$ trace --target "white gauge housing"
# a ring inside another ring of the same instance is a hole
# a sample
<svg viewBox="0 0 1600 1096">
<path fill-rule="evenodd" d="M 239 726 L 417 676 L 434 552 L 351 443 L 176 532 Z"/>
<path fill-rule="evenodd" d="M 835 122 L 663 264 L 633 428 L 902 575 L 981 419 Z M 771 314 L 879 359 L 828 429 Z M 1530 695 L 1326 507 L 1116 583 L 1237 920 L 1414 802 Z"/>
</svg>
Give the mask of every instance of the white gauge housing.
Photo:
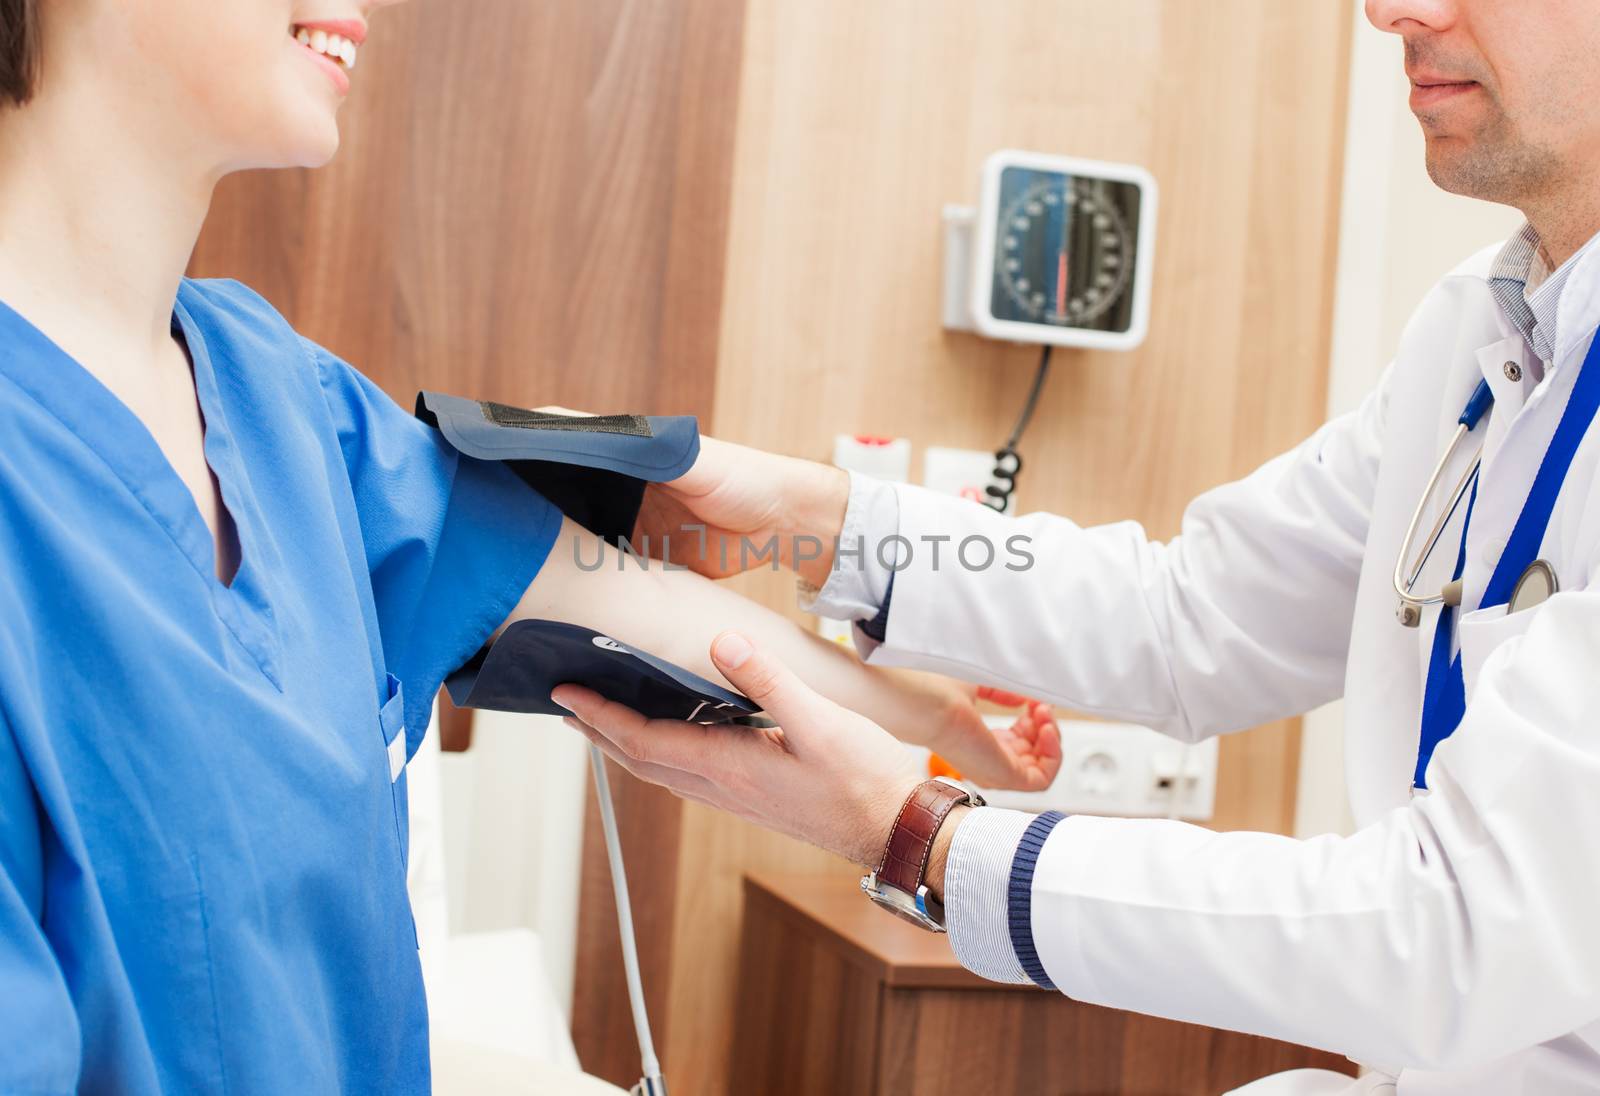
<svg viewBox="0 0 1600 1096">
<path fill-rule="evenodd" d="M 1131 350 L 1142 343 L 1148 331 L 1158 195 L 1155 179 L 1141 167 L 1016 150 L 1001 150 L 988 157 L 983 167 L 980 203 L 976 211 L 967 287 L 971 326 L 982 335 L 1000 340 L 1110 350 Z M 1045 216 L 1058 218 L 1050 224 L 1060 237 L 1059 274 L 1039 269 L 1038 250 L 1025 237 Z M 1069 239 L 1080 241 L 1071 254 L 1086 285 L 1067 295 Z M 1053 301 L 1042 291 L 1049 284 L 1056 288 Z M 1041 280 L 1036 284 L 1026 275 L 1033 273 Z"/>
</svg>

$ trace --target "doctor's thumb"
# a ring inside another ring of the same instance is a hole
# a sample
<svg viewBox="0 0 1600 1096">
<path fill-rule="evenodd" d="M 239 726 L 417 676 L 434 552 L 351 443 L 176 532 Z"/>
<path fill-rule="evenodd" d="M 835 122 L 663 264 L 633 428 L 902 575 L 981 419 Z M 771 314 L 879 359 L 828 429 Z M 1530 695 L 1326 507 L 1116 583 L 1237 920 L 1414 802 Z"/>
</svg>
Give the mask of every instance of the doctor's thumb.
<svg viewBox="0 0 1600 1096">
<path fill-rule="evenodd" d="M 712 643 L 711 653 L 714 664 L 732 685 L 775 719 L 781 726 L 798 715 L 806 703 L 806 687 L 787 667 L 755 647 L 747 637 L 735 631 L 722 632 Z"/>
</svg>

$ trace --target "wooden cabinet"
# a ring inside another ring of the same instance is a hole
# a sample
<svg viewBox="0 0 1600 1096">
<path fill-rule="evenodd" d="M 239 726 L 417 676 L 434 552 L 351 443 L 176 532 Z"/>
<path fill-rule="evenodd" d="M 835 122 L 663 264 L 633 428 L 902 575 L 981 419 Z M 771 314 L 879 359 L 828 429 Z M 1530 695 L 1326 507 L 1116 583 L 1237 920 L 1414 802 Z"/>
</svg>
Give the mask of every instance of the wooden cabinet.
<svg viewBox="0 0 1600 1096">
<path fill-rule="evenodd" d="M 938 1096 L 949 1094 L 1212 1096 L 1275 1071 L 1308 1066 L 1355 1072 L 1348 1059 L 1270 1040 L 1086 1005 L 1040 989 L 990 984 L 958 966 L 944 937 L 925 933 L 870 906 L 848 876 L 746 876 L 736 1026 L 729 1064 L 731 1092 L 841 1096 Z"/>
</svg>

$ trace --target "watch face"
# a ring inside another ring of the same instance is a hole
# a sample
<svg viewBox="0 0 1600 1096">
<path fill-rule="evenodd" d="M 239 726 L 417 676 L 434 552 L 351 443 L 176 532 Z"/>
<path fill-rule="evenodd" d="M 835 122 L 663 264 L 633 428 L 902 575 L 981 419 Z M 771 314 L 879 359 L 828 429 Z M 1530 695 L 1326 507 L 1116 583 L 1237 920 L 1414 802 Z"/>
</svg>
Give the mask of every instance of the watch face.
<svg viewBox="0 0 1600 1096">
<path fill-rule="evenodd" d="M 1000 173 L 990 312 L 998 320 L 1116 333 L 1126 333 L 1133 323 L 1133 291 L 1142 192 L 1136 183 L 1012 166 Z"/>
<path fill-rule="evenodd" d="M 862 877 L 860 885 L 862 890 L 874 904 L 903 920 L 927 931 L 941 933 L 945 931 L 939 920 L 920 909 L 916 898 L 894 887 L 880 884 L 873 875 Z M 934 908 L 942 918 L 942 908 L 935 903 Z M 919 893 L 926 894 L 926 888 L 919 888 Z"/>
<path fill-rule="evenodd" d="M 880 908 L 884 909 L 893 914 L 900 919 L 927 931 L 940 932 L 940 927 L 929 918 L 917 912 L 913 909 L 906 909 L 892 903 L 880 902 Z"/>
</svg>

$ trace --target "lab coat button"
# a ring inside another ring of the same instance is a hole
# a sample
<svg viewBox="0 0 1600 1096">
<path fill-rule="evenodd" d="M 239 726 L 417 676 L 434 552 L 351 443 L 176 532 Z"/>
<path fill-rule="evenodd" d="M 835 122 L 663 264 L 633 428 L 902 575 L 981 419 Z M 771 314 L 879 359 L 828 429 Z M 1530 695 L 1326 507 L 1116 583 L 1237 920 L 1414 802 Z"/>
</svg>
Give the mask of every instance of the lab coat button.
<svg viewBox="0 0 1600 1096">
<path fill-rule="evenodd" d="M 1523 371 L 1519 363 L 1507 360 L 1504 365 L 1503 372 L 1507 379 L 1513 382 L 1518 382 L 1522 379 Z"/>
</svg>

